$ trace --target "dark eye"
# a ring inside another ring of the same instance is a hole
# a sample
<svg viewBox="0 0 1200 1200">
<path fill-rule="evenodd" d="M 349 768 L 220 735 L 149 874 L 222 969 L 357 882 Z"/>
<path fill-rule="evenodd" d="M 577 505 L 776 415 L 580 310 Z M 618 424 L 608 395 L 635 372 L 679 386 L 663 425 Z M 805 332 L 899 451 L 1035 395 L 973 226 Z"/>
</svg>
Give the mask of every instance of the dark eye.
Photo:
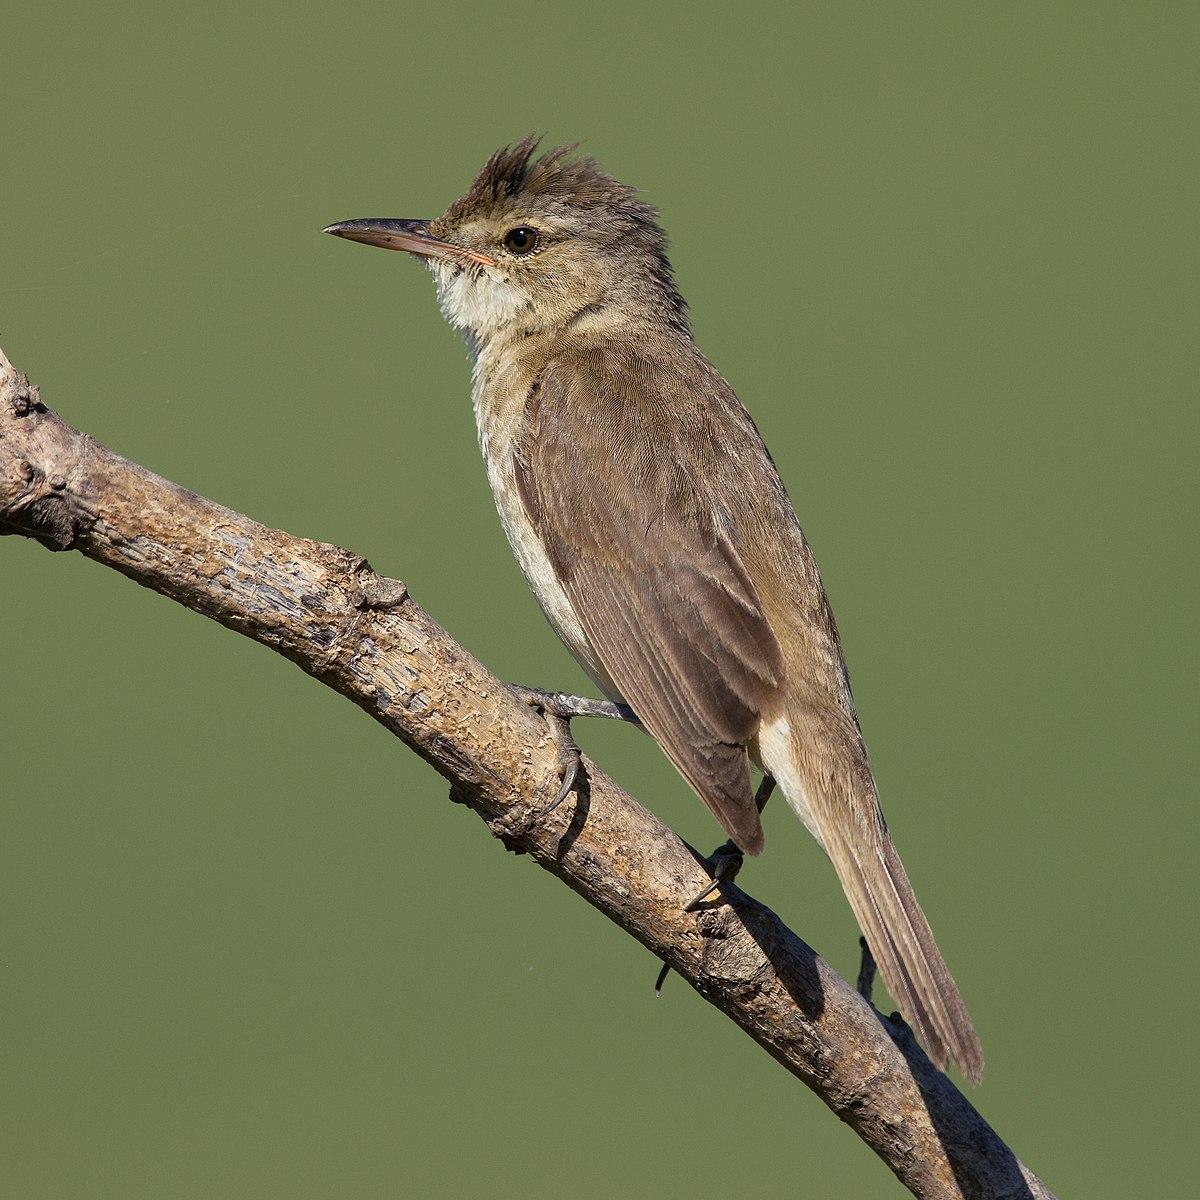
<svg viewBox="0 0 1200 1200">
<path fill-rule="evenodd" d="M 533 252 L 538 246 L 539 236 L 537 231 L 531 227 L 519 226 L 508 231 L 505 235 L 503 241 L 505 248 L 515 255 L 527 255 Z"/>
</svg>

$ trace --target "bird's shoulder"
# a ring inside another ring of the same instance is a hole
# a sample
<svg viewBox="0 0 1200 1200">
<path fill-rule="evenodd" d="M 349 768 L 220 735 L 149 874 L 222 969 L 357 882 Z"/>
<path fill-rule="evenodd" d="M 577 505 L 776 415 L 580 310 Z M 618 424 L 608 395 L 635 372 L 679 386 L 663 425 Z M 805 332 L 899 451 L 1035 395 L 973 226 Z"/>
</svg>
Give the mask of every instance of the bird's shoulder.
<svg viewBox="0 0 1200 1200">
<path fill-rule="evenodd" d="M 528 446 L 566 434 L 579 446 L 586 446 L 593 461 L 611 463 L 644 484 L 662 476 L 661 465 L 674 456 L 700 467 L 750 455 L 770 463 L 754 424 L 731 387 L 689 338 L 665 332 L 654 335 L 611 337 L 581 341 L 565 339 L 545 353 L 531 375 L 522 415 L 521 442 Z"/>
</svg>

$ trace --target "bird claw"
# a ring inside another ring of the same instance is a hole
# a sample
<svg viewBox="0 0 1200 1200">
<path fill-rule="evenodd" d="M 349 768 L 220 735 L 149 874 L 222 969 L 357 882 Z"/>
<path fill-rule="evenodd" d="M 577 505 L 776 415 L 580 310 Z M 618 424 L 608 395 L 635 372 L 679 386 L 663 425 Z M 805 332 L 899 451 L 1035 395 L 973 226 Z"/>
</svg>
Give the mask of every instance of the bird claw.
<svg viewBox="0 0 1200 1200">
<path fill-rule="evenodd" d="M 543 715 L 556 736 L 556 751 L 560 776 L 560 786 L 553 800 L 538 814 L 539 818 L 544 818 L 557 809 L 575 787 L 581 767 L 581 753 L 570 730 L 569 720 L 561 717 L 555 713 L 543 711 Z"/>
<path fill-rule="evenodd" d="M 709 884 L 692 898 L 682 909 L 685 914 L 697 911 L 706 899 L 725 884 L 733 882 L 742 867 L 744 860 L 742 852 L 733 841 L 729 840 L 716 849 L 706 861 L 711 868 L 712 876 Z M 656 979 L 654 987 L 656 995 L 661 995 L 663 986 L 671 970 L 670 964 L 664 963 Z"/>
<path fill-rule="evenodd" d="M 723 884 L 734 880 L 742 867 L 744 860 L 742 852 L 733 840 L 729 840 L 715 850 L 707 861 L 712 866 L 712 879 L 709 885 L 690 900 L 683 910 L 685 913 L 695 911 L 702 902 Z M 768 774 L 763 776 L 755 795 L 755 804 L 757 811 L 761 814 L 775 787 L 775 778 Z"/>
<path fill-rule="evenodd" d="M 724 884 L 733 882 L 740 870 L 744 861 L 742 851 L 730 840 L 718 847 L 708 859 L 712 872 L 711 882 L 683 907 L 684 912 L 695 912 L 703 902 Z"/>
<path fill-rule="evenodd" d="M 555 739 L 560 783 L 553 800 L 536 814 L 538 819 L 544 818 L 556 810 L 576 786 L 581 768 L 581 753 L 570 729 L 570 717 L 576 714 L 569 705 L 560 702 L 579 699 L 537 689 L 514 685 L 509 688 L 522 702 L 542 714 Z"/>
<path fill-rule="evenodd" d="M 725 883 L 731 883 L 740 871 L 744 861 L 741 849 L 730 839 L 716 850 L 707 861 L 712 867 L 712 879 L 708 886 L 690 900 L 681 910 L 685 913 L 695 912 L 708 897 Z M 757 810 L 761 814 L 775 787 L 775 778 L 769 774 L 763 776 L 755 793 L 755 803 Z M 661 994 L 663 985 L 671 969 L 669 964 L 663 964 L 655 983 L 655 994 Z"/>
</svg>

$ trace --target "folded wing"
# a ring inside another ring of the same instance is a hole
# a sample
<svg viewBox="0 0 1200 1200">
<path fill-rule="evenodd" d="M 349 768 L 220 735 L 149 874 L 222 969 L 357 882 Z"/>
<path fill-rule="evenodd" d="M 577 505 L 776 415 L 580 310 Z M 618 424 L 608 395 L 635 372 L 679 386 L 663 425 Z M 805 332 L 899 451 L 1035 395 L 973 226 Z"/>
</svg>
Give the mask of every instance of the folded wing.
<svg viewBox="0 0 1200 1200">
<path fill-rule="evenodd" d="M 597 658 L 669 758 L 742 849 L 754 855 L 762 848 L 762 831 L 751 788 L 747 747 L 763 715 L 777 705 L 782 673 L 781 651 L 744 565 L 714 504 L 683 465 L 678 427 L 657 410 L 635 379 L 607 385 L 603 395 L 586 392 L 587 372 L 546 371 L 531 396 L 513 467 L 521 500 Z"/>
</svg>

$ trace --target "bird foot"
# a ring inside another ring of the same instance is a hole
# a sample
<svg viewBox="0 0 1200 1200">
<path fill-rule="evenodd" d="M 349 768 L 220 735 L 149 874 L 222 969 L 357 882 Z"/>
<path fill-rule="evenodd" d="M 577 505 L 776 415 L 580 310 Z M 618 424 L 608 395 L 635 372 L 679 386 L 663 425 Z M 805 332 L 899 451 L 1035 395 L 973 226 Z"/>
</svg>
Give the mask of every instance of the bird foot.
<svg viewBox="0 0 1200 1200">
<path fill-rule="evenodd" d="M 584 699 L 511 684 L 508 689 L 520 700 L 541 714 L 549 727 L 555 742 L 556 759 L 560 783 L 553 800 L 536 814 L 539 820 L 556 810 L 574 788 L 582 765 L 581 752 L 571 732 L 570 723 L 572 716 L 581 714 L 566 702 Z"/>
<path fill-rule="evenodd" d="M 744 862 L 742 850 L 730 839 L 715 850 L 707 861 L 712 870 L 712 879 L 709 885 L 690 900 L 684 908 L 683 912 L 691 912 L 696 910 L 702 902 L 722 885 L 735 879 Z M 755 803 L 757 811 L 761 814 L 775 787 L 775 779 L 769 775 L 764 775 L 755 794 Z"/>
<path fill-rule="evenodd" d="M 711 869 L 711 882 L 691 899 L 683 908 L 684 913 L 696 911 L 705 900 L 726 883 L 731 883 L 740 871 L 744 861 L 742 852 L 733 841 L 729 840 L 716 849 L 707 861 Z"/>
<path fill-rule="evenodd" d="M 726 883 L 732 883 L 743 865 L 743 854 L 733 841 L 729 839 L 713 852 L 706 861 L 710 868 L 712 877 L 710 883 L 690 900 L 681 910 L 685 913 L 697 911 L 706 899 Z M 671 969 L 669 965 L 664 963 L 656 979 L 654 989 L 656 994 L 661 994 L 663 986 Z"/>
<path fill-rule="evenodd" d="M 729 840 L 721 846 L 706 860 L 711 868 L 712 879 L 708 886 L 690 900 L 681 910 L 685 913 L 696 911 L 705 900 L 725 883 L 733 883 L 743 864 L 743 853 L 733 841 Z M 755 801 L 757 810 L 761 814 L 775 787 L 775 779 L 770 775 L 764 775 L 756 792 Z M 671 968 L 665 963 L 659 972 L 655 985 L 655 992 L 659 995 Z"/>
</svg>

